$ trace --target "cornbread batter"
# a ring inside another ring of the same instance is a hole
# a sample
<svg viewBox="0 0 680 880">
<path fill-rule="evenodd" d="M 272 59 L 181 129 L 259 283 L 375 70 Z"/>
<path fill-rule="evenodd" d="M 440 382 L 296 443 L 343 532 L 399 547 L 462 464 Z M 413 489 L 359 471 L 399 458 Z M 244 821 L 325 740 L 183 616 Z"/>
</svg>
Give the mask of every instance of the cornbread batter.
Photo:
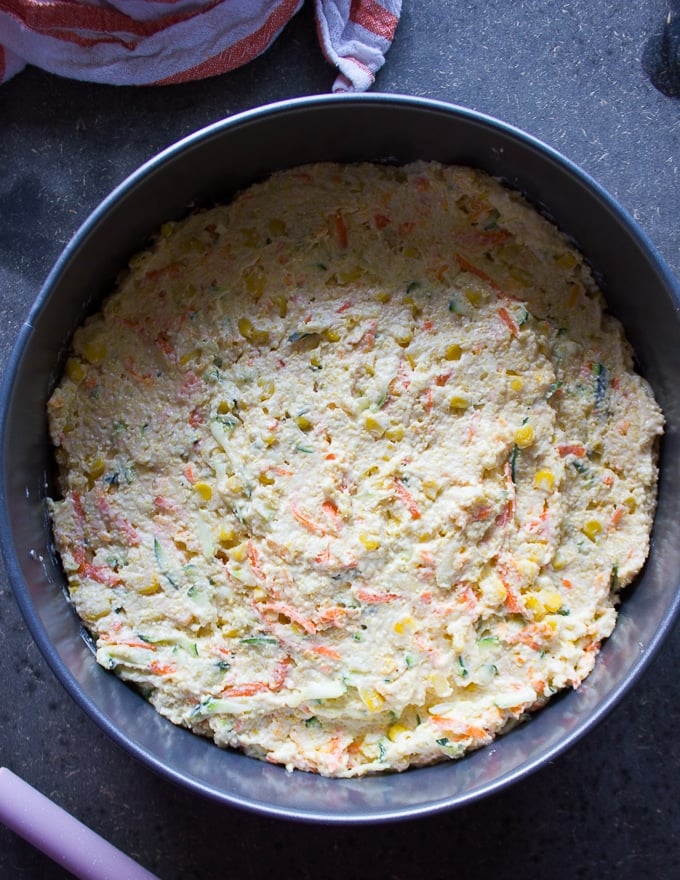
<svg viewBox="0 0 680 880">
<path fill-rule="evenodd" d="M 435 762 L 483 745 L 563 688 L 576 687 L 591 670 L 601 643 L 614 629 L 618 594 L 645 563 L 655 502 L 655 444 L 664 420 L 647 384 L 633 370 L 630 350 L 580 254 L 517 194 L 478 170 L 421 163 L 405 167 L 314 165 L 276 174 L 230 203 L 163 226 L 152 248 L 134 257 L 116 291 L 75 335 L 63 378 L 48 404 L 62 496 L 51 504 L 55 535 L 75 608 L 96 640 L 98 662 L 139 687 L 157 710 L 172 721 L 258 758 L 331 776 L 350 776 Z"/>
</svg>

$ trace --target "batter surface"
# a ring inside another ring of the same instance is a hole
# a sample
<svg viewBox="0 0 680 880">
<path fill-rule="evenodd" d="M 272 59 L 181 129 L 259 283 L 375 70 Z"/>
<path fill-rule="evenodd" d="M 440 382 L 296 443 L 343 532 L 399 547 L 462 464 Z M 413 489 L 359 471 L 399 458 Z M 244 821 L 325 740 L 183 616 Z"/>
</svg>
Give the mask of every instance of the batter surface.
<svg viewBox="0 0 680 880">
<path fill-rule="evenodd" d="M 395 167 L 319 164 L 279 173 L 224 205 L 163 226 L 152 248 L 136 256 L 113 294 L 75 335 L 64 375 L 48 405 L 62 496 L 51 504 L 55 535 L 75 608 L 96 640 L 98 662 L 139 687 L 157 710 L 172 721 L 256 757 L 325 775 L 350 776 L 451 759 L 482 745 L 563 688 L 576 687 L 592 669 L 601 642 L 613 631 L 618 591 L 634 577 L 646 559 L 655 501 L 655 444 L 664 420 L 647 384 L 633 370 L 630 350 L 582 258 L 561 234 L 514 193 L 478 170 L 429 164 Z"/>
</svg>

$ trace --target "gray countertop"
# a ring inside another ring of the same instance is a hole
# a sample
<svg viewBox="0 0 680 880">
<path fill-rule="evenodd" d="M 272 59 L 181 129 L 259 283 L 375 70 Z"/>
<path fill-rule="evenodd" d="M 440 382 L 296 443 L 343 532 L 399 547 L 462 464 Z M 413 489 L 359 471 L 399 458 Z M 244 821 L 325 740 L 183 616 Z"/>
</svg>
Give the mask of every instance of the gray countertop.
<svg viewBox="0 0 680 880">
<path fill-rule="evenodd" d="M 0 582 L 0 761 L 165 880 L 230 876 L 244 880 L 269 876 L 409 880 L 448 878 L 603 878 L 680 877 L 680 716 L 677 675 L 680 664 L 680 631 L 676 626 L 636 686 L 608 718 L 567 754 L 501 793 L 453 812 L 411 822 L 356 828 L 299 825 L 216 806 L 161 779 L 121 750 L 80 710 L 60 686 L 33 643 L 2 572 Z M 676 274 L 680 276 L 680 99 L 657 91 L 647 75 L 658 49 L 668 0 L 625 0 L 456 0 L 405 2 L 397 36 L 373 90 L 439 98 L 485 112 L 521 128 L 570 157 L 616 197 L 640 223 Z M 163 88 L 120 88 L 67 81 L 30 67 L 0 88 L 0 362 L 4 368 L 20 327 L 52 263 L 91 210 L 137 166 L 177 139 L 224 116 L 275 100 L 329 91 L 334 75 L 317 46 L 311 3 L 307 3 L 265 55 L 235 72 L 211 80 Z M 0 877 L 49 879 L 69 876 L 5 828 L 0 826 Z"/>
</svg>

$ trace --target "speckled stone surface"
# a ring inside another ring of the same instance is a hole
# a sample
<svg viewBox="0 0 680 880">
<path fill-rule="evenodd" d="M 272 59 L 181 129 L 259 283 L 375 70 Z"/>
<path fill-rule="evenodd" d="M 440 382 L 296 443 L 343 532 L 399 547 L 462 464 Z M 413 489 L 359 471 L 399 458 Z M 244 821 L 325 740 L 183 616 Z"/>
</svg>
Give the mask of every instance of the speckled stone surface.
<svg viewBox="0 0 680 880">
<path fill-rule="evenodd" d="M 553 763 L 501 793 L 460 810 L 415 822 L 357 828 L 298 825 L 213 805 L 161 779 L 114 745 L 65 694 L 32 642 L 3 573 L 0 582 L 0 761 L 165 880 L 282 878 L 373 880 L 567 878 L 680 878 L 680 684 L 680 629 L 676 626 L 636 687 L 599 727 Z M 544 140 L 589 172 L 633 214 L 676 274 L 680 275 L 680 100 L 655 90 L 644 69 L 645 53 L 658 46 L 668 0 L 624 0 L 454 0 L 405 2 L 399 32 L 374 89 L 448 100 L 496 116 Z M 328 92 L 334 75 L 318 49 L 309 2 L 264 56 L 237 72 L 209 81 L 167 88 L 122 89 L 65 81 L 30 68 L 0 89 L 0 359 L 3 368 L 21 324 L 53 261 L 87 215 L 116 184 L 166 145 L 219 118 L 277 99 Z M 0 826 L 0 878 L 62 878 L 70 876 L 8 830 Z"/>
</svg>

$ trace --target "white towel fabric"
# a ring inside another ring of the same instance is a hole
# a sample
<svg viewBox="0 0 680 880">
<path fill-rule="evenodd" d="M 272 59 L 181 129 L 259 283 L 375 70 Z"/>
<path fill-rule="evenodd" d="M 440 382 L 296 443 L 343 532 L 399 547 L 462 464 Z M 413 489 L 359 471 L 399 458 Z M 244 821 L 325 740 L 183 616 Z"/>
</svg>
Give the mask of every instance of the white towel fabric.
<svg viewBox="0 0 680 880">
<path fill-rule="evenodd" d="M 0 0 L 0 83 L 10 79 L 28 63 L 64 77 L 118 85 L 166 85 L 215 76 L 240 67 L 264 52 L 303 4 L 304 0 Z M 325 56 L 339 71 L 333 91 L 363 91 L 372 84 L 395 34 L 401 10 L 401 0 L 314 0 L 320 45 Z"/>
</svg>

